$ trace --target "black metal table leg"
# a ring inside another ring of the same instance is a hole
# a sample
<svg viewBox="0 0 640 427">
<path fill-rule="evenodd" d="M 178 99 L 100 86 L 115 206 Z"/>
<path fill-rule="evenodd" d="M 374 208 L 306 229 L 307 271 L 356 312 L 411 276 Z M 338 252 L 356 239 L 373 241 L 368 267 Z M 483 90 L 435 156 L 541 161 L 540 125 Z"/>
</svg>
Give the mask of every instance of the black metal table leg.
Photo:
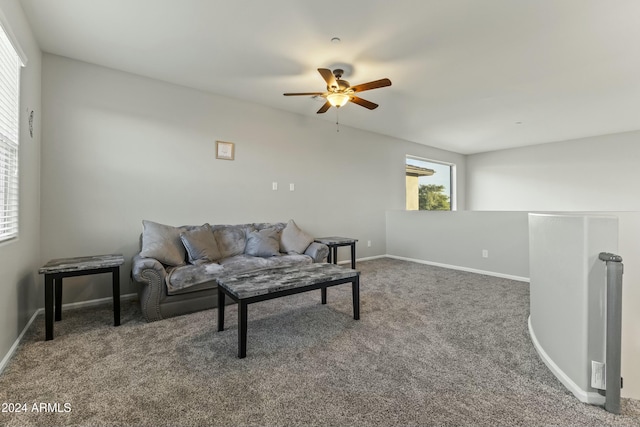
<svg viewBox="0 0 640 427">
<path fill-rule="evenodd" d="M 225 300 L 225 295 L 223 291 L 222 291 L 220 287 L 218 287 L 218 331 L 223 331 L 224 329 L 224 320 Z"/>
<path fill-rule="evenodd" d="M 356 246 L 355 242 L 353 243 L 351 243 L 351 268 L 354 269 L 356 268 Z"/>
<path fill-rule="evenodd" d="M 248 304 L 243 301 L 239 301 L 238 304 L 238 358 L 246 358 L 247 333 L 247 312 Z"/>
<path fill-rule="evenodd" d="M 121 323 L 120 315 L 121 311 L 120 306 L 120 284 L 119 267 L 114 267 L 112 271 L 112 287 L 113 299 L 114 321 L 114 326 L 119 326 Z"/>
<path fill-rule="evenodd" d="M 354 320 L 359 320 L 360 316 L 360 309 L 359 286 L 359 276 L 356 276 L 352 284 L 353 309 Z"/>
<path fill-rule="evenodd" d="M 54 277 L 54 281 L 55 297 L 54 301 L 55 305 L 55 320 L 60 322 L 61 318 L 62 293 L 62 287 L 63 277 Z"/>
<path fill-rule="evenodd" d="M 337 246 L 333 246 L 333 264 L 337 264 Z"/>
<path fill-rule="evenodd" d="M 54 281 L 52 275 L 45 275 L 45 322 L 46 340 L 53 340 L 54 313 Z"/>
<path fill-rule="evenodd" d="M 321 302 L 322 304 L 326 304 L 327 302 L 327 289 L 328 288 L 325 287 L 321 288 Z"/>
</svg>

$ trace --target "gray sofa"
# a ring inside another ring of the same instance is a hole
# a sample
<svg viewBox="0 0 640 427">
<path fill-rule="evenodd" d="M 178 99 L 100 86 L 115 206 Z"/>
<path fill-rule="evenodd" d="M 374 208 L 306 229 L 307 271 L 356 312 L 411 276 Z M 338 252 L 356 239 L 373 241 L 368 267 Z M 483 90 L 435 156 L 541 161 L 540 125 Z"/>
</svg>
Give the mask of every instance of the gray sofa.
<svg viewBox="0 0 640 427">
<path fill-rule="evenodd" d="M 132 277 L 137 286 L 143 316 L 149 322 L 201 310 L 217 307 L 217 278 L 256 269 L 324 262 L 330 249 L 325 245 L 314 242 L 312 237 L 303 231 L 292 220 L 287 223 L 261 223 L 230 225 L 211 225 L 174 227 L 143 220 L 143 232 L 141 238 L 141 251 L 134 256 L 132 264 Z"/>
</svg>

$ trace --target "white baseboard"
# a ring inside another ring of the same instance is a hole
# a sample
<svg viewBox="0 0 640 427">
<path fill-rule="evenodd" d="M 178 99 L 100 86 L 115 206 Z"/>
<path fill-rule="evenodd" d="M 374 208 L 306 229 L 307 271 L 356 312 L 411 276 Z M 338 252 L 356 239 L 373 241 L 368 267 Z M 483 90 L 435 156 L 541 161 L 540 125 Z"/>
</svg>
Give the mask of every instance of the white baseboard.
<svg viewBox="0 0 640 427">
<path fill-rule="evenodd" d="M 447 264 L 440 263 L 398 256 L 386 254 L 384 257 L 418 263 L 445 268 L 462 271 L 485 275 L 519 281 L 524 282 L 530 282 L 530 279 L 527 277 L 518 276 L 483 270 Z"/>
<path fill-rule="evenodd" d="M 605 397 L 596 392 L 589 392 L 580 388 L 577 384 L 560 369 L 544 350 L 537 339 L 531 323 L 531 318 L 529 315 L 528 322 L 528 328 L 531 339 L 535 349 L 542 360 L 549 369 L 567 389 L 573 393 L 576 398 L 582 402 L 594 405 L 605 405 Z"/>
<path fill-rule="evenodd" d="M 32 316 L 15 341 L 5 356 L 0 363 L 0 373 L 1 375 L 5 368 L 11 358 L 17 349 L 20 343 L 26 332 L 32 324 L 35 319 L 38 315 L 44 309 L 37 309 Z"/>
<path fill-rule="evenodd" d="M 76 309 L 80 308 L 96 306 L 105 304 L 109 303 L 113 301 L 112 296 L 103 298 L 91 300 L 72 303 L 63 304 L 62 307 L 64 309 Z M 120 298 L 121 302 L 131 300 L 138 297 L 138 293 L 130 293 L 132 294 L 121 295 Z M 39 311 L 40 312 L 44 311 L 44 308 L 40 308 Z"/>
<path fill-rule="evenodd" d="M 366 261 L 378 259 L 387 257 L 387 255 L 380 255 L 376 256 L 366 257 L 360 258 L 356 258 L 356 263 L 362 261 Z M 343 260 L 338 262 L 338 264 L 350 264 L 352 260 L 348 259 L 347 260 Z"/>
<path fill-rule="evenodd" d="M 25 334 L 38 315 L 44 312 L 44 308 L 42 307 L 36 310 L 19 335 L 9 350 L 0 363 L 0 373 L 1 375 L 11 358 L 17 349 Z M 63 304 L 62 309 L 75 309 L 100 305 L 111 302 L 113 298 L 108 296 L 107 298 L 103 298 L 80 302 Z M 131 300 L 137 298 L 136 292 L 131 294 L 121 295 L 120 298 L 121 302 Z"/>
</svg>

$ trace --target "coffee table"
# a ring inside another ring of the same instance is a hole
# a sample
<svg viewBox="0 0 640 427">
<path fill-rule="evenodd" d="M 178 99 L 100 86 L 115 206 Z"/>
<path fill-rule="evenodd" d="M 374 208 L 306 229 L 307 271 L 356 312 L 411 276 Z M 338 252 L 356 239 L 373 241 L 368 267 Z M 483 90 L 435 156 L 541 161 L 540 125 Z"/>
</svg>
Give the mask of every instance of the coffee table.
<svg viewBox="0 0 640 427">
<path fill-rule="evenodd" d="M 359 271 L 332 264 L 317 263 L 300 266 L 283 267 L 255 270 L 235 276 L 217 279 L 218 287 L 218 331 L 224 331 L 225 296 L 229 296 L 233 300 L 238 303 L 238 358 L 246 358 L 247 326 L 247 309 L 249 304 L 295 294 L 319 289 L 323 290 L 322 304 L 326 304 L 326 288 L 341 284 L 352 283 L 353 314 L 354 320 L 359 320 L 360 315 L 359 310 Z"/>
</svg>

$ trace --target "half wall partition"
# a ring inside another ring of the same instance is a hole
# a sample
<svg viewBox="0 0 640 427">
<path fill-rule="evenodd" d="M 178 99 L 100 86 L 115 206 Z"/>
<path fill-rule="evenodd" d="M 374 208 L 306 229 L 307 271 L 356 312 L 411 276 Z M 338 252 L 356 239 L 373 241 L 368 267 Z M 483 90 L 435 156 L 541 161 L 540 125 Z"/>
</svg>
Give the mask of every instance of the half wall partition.
<svg viewBox="0 0 640 427">
<path fill-rule="evenodd" d="M 535 347 L 543 361 L 561 382 L 580 400 L 587 403 L 601 405 L 605 404 L 605 397 L 592 384 L 592 377 L 600 374 L 591 368 L 605 364 L 606 344 L 606 276 L 605 265 L 599 258 L 600 252 L 618 252 L 618 218 L 611 216 L 568 214 L 564 215 L 550 214 L 529 214 L 530 300 L 529 330 Z"/>
</svg>

